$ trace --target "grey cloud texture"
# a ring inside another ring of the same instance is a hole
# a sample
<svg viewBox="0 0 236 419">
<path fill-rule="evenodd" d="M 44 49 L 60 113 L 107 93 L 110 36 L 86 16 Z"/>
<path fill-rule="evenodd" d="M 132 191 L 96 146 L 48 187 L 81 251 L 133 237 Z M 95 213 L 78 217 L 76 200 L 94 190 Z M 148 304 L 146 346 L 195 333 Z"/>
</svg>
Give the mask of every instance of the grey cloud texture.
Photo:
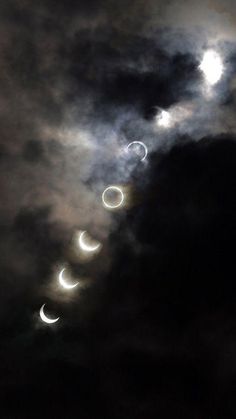
<svg viewBox="0 0 236 419">
<path fill-rule="evenodd" d="M 71 234 L 74 228 L 89 227 L 101 238 L 105 238 L 112 227 L 113 216 L 101 206 L 101 192 L 107 183 L 128 183 L 136 163 L 123 151 L 129 141 L 140 140 L 146 143 L 150 151 L 169 148 L 177 141 L 179 135 L 188 135 L 198 140 L 205 135 L 215 135 L 225 132 L 235 132 L 235 88 L 233 80 L 234 67 L 230 60 L 233 51 L 235 7 L 234 2 L 172 1 L 109 1 L 72 2 L 69 8 L 65 1 L 33 3 L 29 1 L 2 2 L 1 7 L 0 82 L 1 136 L 1 185 L 2 197 L 0 208 L 2 219 L 11 224 L 21 210 L 47 207 L 51 208 L 50 221 L 61 222 Z M 216 46 L 226 61 L 226 71 L 224 81 L 217 86 L 211 98 L 205 95 L 203 78 L 197 68 L 204 48 Z M 173 123 L 167 130 L 158 128 L 155 119 L 158 106 L 170 111 Z M 146 172 L 143 164 L 138 170 Z M 228 91 L 230 84 L 231 100 Z M 150 115 L 145 114 L 147 108 Z"/>
</svg>

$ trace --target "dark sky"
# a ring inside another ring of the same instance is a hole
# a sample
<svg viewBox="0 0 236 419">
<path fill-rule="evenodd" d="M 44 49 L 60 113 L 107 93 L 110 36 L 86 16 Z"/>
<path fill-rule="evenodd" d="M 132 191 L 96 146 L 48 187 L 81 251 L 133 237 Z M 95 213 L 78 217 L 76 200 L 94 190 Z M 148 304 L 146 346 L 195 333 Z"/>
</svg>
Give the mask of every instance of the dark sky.
<svg viewBox="0 0 236 419">
<path fill-rule="evenodd" d="M 91 0 L 63 1 L 3 0 L 0 5 L 0 271 L 2 289 L 0 296 L 0 416 L 4 419 L 64 418 L 99 419 L 236 419 L 236 279 L 235 256 L 236 226 L 236 29 L 236 6 L 234 1 Z M 213 50 L 221 57 L 224 72 L 218 83 L 210 86 L 199 67 L 206 50 Z M 86 230 L 103 244 L 101 252 L 89 259 L 82 259 L 75 245 L 75 235 L 78 230 Z M 102 191 L 111 184 L 119 185 L 125 192 L 125 205 L 117 211 L 108 211 L 102 204 Z M 58 287 L 58 272 L 65 265 L 79 281 L 79 287 L 69 291 Z M 133 154 L 125 151 L 130 141 L 143 141 L 148 149 L 148 157 L 142 162 Z M 48 326 L 40 320 L 39 309 L 45 302 L 49 316 L 61 316 L 57 323 Z M 170 116 L 168 127 L 161 125 L 160 120 L 163 110 Z"/>
</svg>

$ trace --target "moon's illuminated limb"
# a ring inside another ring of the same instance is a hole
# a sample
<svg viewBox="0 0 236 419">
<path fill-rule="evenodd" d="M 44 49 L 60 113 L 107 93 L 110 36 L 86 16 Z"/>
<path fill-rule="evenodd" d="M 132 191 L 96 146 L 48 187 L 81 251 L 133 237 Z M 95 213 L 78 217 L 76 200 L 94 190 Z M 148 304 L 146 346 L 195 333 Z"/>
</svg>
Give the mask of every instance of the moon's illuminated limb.
<svg viewBox="0 0 236 419">
<path fill-rule="evenodd" d="M 61 317 L 54 318 L 56 319 L 51 319 L 46 316 L 44 312 L 44 310 L 45 304 L 43 304 L 40 309 L 40 316 L 42 321 L 46 323 L 51 324 L 56 323 L 59 319 Z"/>
<path fill-rule="evenodd" d="M 170 126 L 171 120 L 170 113 L 164 110 L 162 110 L 160 114 L 158 114 L 156 118 L 157 122 L 158 125 L 164 128 L 166 128 Z"/>
<path fill-rule="evenodd" d="M 82 250 L 88 252 L 93 252 L 98 251 L 101 247 L 101 243 L 97 242 L 97 244 L 92 246 L 86 243 L 85 240 L 86 231 L 82 231 L 79 236 L 79 245 Z"/>
<path fill-rule="evenodd" d="M 222 60 L 219 54 L 213 50 L 209 50 L 204 53 L 204 55 L 202 61 L 199 67 L 202 72 L 203 72 L 206 79 L 209 84 L 212 85 L 216 84 L 221 78 L 223 73 L 224 68 Z"/>
<path fill-rule="evenodd" d="M 67 268 L 63 268 L 60 272 L 58 278 L 60 284 L 63 288 L 67 289 L 71 289 L 75 288 L 78 284 L 78 282 L 77 282 L 74 284 L 68 284 L 68 282 L 64 279 L 63 274 L 66 269 Z"/>
<path fill-rule="evenodd" d="M 130 143 L 129 143 L 127 147 L 127 151 L 129 151 L 130 147 L 137 145 L 140 145 L 143 149 L 143 158 L 142 156 L 141 161 L 144 161 L 146 159 L 148 152 L 148 150 L 146 146 L 143 142 L 139 141 L 134 141 Z"/>
<path fill-rule="evenodd" d="M 104 191 L 102 195 L 102 198 L 103 204 L 106 208 L 113 209 L 118 208 L 123 205 L 124 199 L 124 194 L 121 189 L 117 186 L 112 185 L 112 186 L 107 187 Z M 114 204 L 110 202 L 107 201 L 106 196 L 107 192 L 110 192 L 108 191 L 113 191 L 118 193 L 120 195 L 120 199 L 115 203 Z"/>
</svg>

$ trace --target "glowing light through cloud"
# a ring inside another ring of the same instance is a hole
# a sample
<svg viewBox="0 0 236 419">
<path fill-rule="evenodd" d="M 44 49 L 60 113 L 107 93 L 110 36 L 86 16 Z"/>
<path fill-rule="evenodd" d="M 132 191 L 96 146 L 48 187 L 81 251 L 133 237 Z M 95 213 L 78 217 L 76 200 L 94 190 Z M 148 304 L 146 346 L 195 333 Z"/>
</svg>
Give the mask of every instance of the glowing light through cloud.
<svg viewBox="0 0 236 419">
<path fill-rule="evenodd" d="M 95 243 L 94 239 L 91 243 L 91 238 L 87 235 L 87 233 L 86 231 L 82 231 L 83 232 L 80 232 L 78 241 L 79 243 L 80 249 L 86 252 L 98 252 L 101 248 L 102 247 L 101 243 L 100 243 L 96 241 Z M 87 242 L 86 240 L 86 236 L 88 236 L 87 239 Z"/>
<path fill-rule="evenodd" d="M 58 276 L 58 280 L 60 284 L 64 289 L 69 289 L 67 290 L 75 288 L 78 284 L 78 282 L 77 282 L 73 284 L 69 284 L 65 278 L 63 277 L 65 276 L 63 276 L 66 269 L 67 268 L 63 268 L 60 272 Z"/>
<path fill-rule="evenodd" d="M 170 126 L 171 122 L 171 118 L 170 113 L 164 110 L 162 110 L 156 117 L 156 121 L 158 126 L 165 128 L 168 128 Z"/>
<path fill-rule="evenodd" d="M 54 319 L 52 319 L 46 316 L 44 312 L 44 308 L 46 304 L 43 304 L 40 309 L 40 312 L 39 312 L 41 320 L 46 323 L 48 324 L 52 324 L 57 322 L 58 321 L 60 317 L 58 317 Z"/>
<path fill-rule="evenodd" d="M 199 67 L 202 72 L 203 72 L 206 79 L 209 84 L 212 85 L 216 84 L 221 78 L 223 73 L 224 68 L 222 60 L 219 54 L 213 50 L 207 50 L 204 55 L 201 63 Z"/>
<path fill-rule="evenodd" d="M 129 143 L 126 149 L 127 151 L 131 151 L 132 148 L 136 154 L 141 157 L 141 161 L 144 161 L 146 159 L 148 152 L 148 150 L 146 146 L 143 142 L 139 141 L 134 141 L 130 143 Z"/>
<path fill-rule="evenodd" d="M 124 194 L 121 188 L 117 186 L 111 185 L 104 190 L 102 196 L 102 201 L 104 206 L 109 209 L 116 209 L 122 206 L 122 205 L 124 201 Z M 114 197 L 115 194 L 115 199 Z"/>
</svg>

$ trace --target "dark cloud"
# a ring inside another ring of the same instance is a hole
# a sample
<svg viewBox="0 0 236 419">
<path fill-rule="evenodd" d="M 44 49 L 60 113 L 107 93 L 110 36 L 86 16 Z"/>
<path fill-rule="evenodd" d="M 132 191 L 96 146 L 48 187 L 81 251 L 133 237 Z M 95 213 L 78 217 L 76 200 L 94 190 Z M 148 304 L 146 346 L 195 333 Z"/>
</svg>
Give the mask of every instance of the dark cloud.
<svg viewBox="0 0 236 419">
<path fill-rule="evenodd" d="M 138 71 L 125 69 L 119 72 L 109 79 L 105 81 L 103 91 L 105 96 L 114 103 L 123 104 L 131 104 L 139 109 L 144 117 L 152 117 L 156 115 L 158 106 L 165 108 L 170 106 L 182 99 L 186 99 L 191 97 L 191 93 L 188 89 L 188 84 L 192 83 L 194 78 L 194 70 L 197 64 L 192 62 L 189 56 L 183 56 L 179 55 L 174 57 L 174 59 L 167 59 L 167 64 L 163 63 L 161 58 L 157 56 L 157 62 L 153 69 L 143 73 Z M 150 49 L 150 54 L 155 54 L 154 50 Z"/>
<path fill-rule="evenodd" d="M 43 148 L 41 143 L 33 140 L 29 141 L 25 144 L 25 145 L 23 153 L 23 157 L 26 161 L 35 162 L 42 160 L 44 155 Z"/>
<path fill-rule="evenodd" d="M 116 261 L 106 281 L 106 290 L 100 317 L 96 315 L 95 324 L 101 327 L 101 345 L 98 357 L 102 362 L 104 394 L 109 394 L 110 408 L 115 417 L 131 415 L 136 418 L 159 416 L 169 418 L 174 414 L 180 417 L 233 417 L 235 413 L 233 398 L 229 402 L 233 389 L 233 373 L 229 366 L 232 361 L 227 354 L 235 344 L 235 333 L 231 330 L 235 316 L 235 280 L 234 247 L 236 226 L 235 209 L 235 164 L 236 148 L 234 139 L 221 138 L 217 139 L 204 139 L 197 144 L 190 142 L 185 145 L 178 145 L 161 158 L 153 154 L 149 177 L 149 184 L 145 190 L 141 205 L 129 214 L 123 228 L 132 231 L 133 241 L 117 239 L 117 233 L 111 238 L 117 251 Z"/>
<path fill-rule="evenodd" d="M 75 301 L 68 305 L 52 302 L 52 307 L 62 310 L 64 319 L 59 330 L 35 329 L 29 315 L 22 330 L 12 308 L 19 299 L 16 295 L 8 309 L 11 328 L 7 334 L 8 353 L 3 358 L 9 360 L 2 367 L 2 384 L 7 397 L 2 406 L 7 415 L 32 415 L 38 405 L 36 416 L 41 415 L 73 418 L 75 414 L 84 417 L 131 417 L 136 418 L 160 416 L 167 419 L 174 414 L 180 417 L 235 417 L 234 392 L 235 358 L 232 351 L 235 346 L 234 322 L 235 318 L 235 277 L 234 247 L 236 226 L 235 209 L 235 166 L 236 148 L 234 138 L 206 138 L 197 143 L 189 141 L 175 146 L 169 153 L 152 155 L 146 188 L 141 185 L 142 199 L 138 207 L 129 211 L 119 228 L 110 238 L 110 244 L 114 257 L 110 272 L 85 292 L 79 304 Z M 26 248 L 41 261 L 37 263 L 37 284 L 45 282 L 52 263 L 60 257 L 63 248 L 60 233 L 55 240 L 55 226 L 51 239 L 49 233 L 53 226 L 48 226 L 48 212 L 44 210 L 37 214 L 24 213 L 16 219 L 14 230 L 22 248 Z M 32 304 L 32 290 L 28 296 L 22 294 L 16 310 L 22 325 L 23 317 L 19 312 L 21 307 Z M 137 190 L 142 179 L 138 176 L 135 181 Z M 35 302 L 39 300 L 35 285 Z M 9 403 L 11 397 L 15 399 L 14 406 Z M 16 354 L 17 361 L 9 361 Z M 82 308 L 87 305 L 88 311 Z"/>
</svg>

